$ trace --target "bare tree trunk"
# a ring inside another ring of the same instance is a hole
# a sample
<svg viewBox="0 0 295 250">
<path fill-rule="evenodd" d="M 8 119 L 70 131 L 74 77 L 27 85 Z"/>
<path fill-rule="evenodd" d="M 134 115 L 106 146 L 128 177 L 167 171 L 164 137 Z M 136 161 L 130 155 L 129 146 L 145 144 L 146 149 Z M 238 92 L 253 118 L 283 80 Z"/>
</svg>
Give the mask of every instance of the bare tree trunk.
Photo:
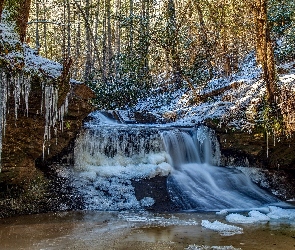
<svg viewBox="0 0 295 250">
<path fill-rule="evenodd" d="M 37 20 L 35 34 L 35 46 L 38 51 L 39 51 L 40 47 L 40 41 L 39 26 L 39 3 L 40 2 L 36 1 L 36 18 Z"/>
<path fill-rule="evenodd" d="M 167 9 L 167 14 L 168 20 L 166 28 L 167 36 L 167 48 L 169 52 L 171 59 L 173 74 L 173 80 L 179 88 L 180 86 L 181 88 L 182 78 L 182 73 L 179 54 L 178 53 L 178 48 L 177 50 L 178 44 L 178 38 L 177 29 L 176 16 L 175 5 L 174 0 L 168 0 Z"/>
<path fill-rule="evenodd" d="M 46 15 L 46 9 L 45 0 L 43 0 L 43 18 L 44 22 L 43 27 L 44 45 L 45 57 L 48 57 L 47 39 L 47 30 Z"/>
<path fill-rule="evenodd" d="M 4 6 L 5 2 L 5 0 L 0 0 L 0 23 L 1 21 L 1 17 Z"/>
<path fill-rule="evenodd" d="M 71 56 L 71 13 L 70 2 L 71 1 L 67 0 L 66 4 L 67 10 L 67 23 L 66 21 L 67 29 L 67 58 L 70 58 Z"/>
<path fill-rule="evenodd" d="M 133 41 L 134 36 L 133 17 L 134 19 L 133 14 L 134 14 L 133 11 L 133 0 L 129 0 L 130 10 L 129 14 L 130 20 L 129 37 L 129 53 L 132 54 L 133 50 Z"/>
<path fill-rule="evenodd" d="M 23 43 L 25 39 L 26 35 L 27 25 L 29 17 L 30 8 L 31 0 L 20 0 L 20 2 L 17 17 L 17 22 L 16 22 L 19 29 L 20 41 Z"/>
<path fill-rule="evenodd" d="M 272 40 L 271 40 L 269 27 L 267 19 L 267 0 L 255 0 L 254 7 L 254 13 L 256 28 L 256 35 L 257 41 L 256 39 L 257 62 L 262 65 L 265 83 L 266 83 L 267 97 L 268 102 L 271 104 L 275 103 L 275 94 L 277 90 L 275 75 L 275 66 L 273 48 Z"/>
<path fill-rule="evenodd" d="M 195 7 L 197 11 L 199 20 L 201 35 L 202 47 L 205 48 L 206 61 L 209 73 L 209 77 L 212 78 L 213 76 L 213 66 L 211 60 L 212 62 L 212 55 L 210 51 L 209 40 L 207 35 L 208 33 L 208 31 L 205 25 L 204 17 L 203 12 L 199 3 L 199 0 L 193 0 L 194 2 Z"/>
<path fill-rule="evenodd" d="M 148 0 L 144 0 L 142 1 L 141 10 L 141 24 L 140 22 L 141 32 L 139 38 L 140 48 L 139 52 L 140 60 L 139 77 L 143 80 L 141 80 L 143 84 L 146 84 L 148 80 L 149 66 L 148 59 L 148 55 L 150 43 L 149 37 L 150 13 L 149 14 L 150 8 L 150 1 Z"/>
<path fill-rule="evenodd" d="M 98 44 L 98 36 L 100 17 L 100 0 L 96 0 L 98 1 L 96 2 L 97 6 L 95 10 L 94 25 L 94 41 L 92 41 L 96 44 Z M 94 50 L 91 52 L 93 53 L 92 56 L 93 66 L 94 68 L 97 60 L 97 58 L 95 56 L 95 47 Z M 98 63 L 100 63 L 99 61 Z"/>
<path fill-rule="evenodd" d="M 223 69 L 226 76 L 232 75 L 230 74 L 232 73 L 229 55 L 228 41 L 227 36 L 227 32 L 229 28 L 226 23 L 225 17 L 226 19 L 225 8 L 225 4 L 223 0 L 221 6 L 222 10 L 222 16 L 220 25 L 221 35 L 222 49 L 222 53 Z"/>
<path fill-rule="evenodd" d="M 91 69 L 91 35 L 90 33 L 91 31 L 89 27 L 86 27 L 85 35 L 86 41 L 86 57 L 85 70 L 84 77 L 85 81 L 88 81 L 90 79 Z M 89 25 L 86 22 L 86 21 L 88 22 L 90 14 L 90 4 L 89 0 L 86 0 L 85 10 L 85 26 Z"/>
<path fill-rule="evenodd" d="M 103 27 L 103 36 L 102 59 L 102 76 L 103 82 L 106 82 L 108 69 L 106 68 L 108 67 L 107 62 L 107 42 L 106 19 L 106 1 L 108 0 L 105 0 L 104 3 L 104 10 Z"/>
<path fill-rule="evenodd" d="M 116 5 L 116 19 L 117 17 L 116 25 L 115 30 L 116 28 L 115 48 L 116 52 L 115 52 L 117 56 L 116 57 L 116 68 L 115 66 L 116 74 L 117 74 L 119 67 L 120 63 L 120 59 L 121 47 L 121 29 L 120 25 L 121 7 L 121 0 L 117 0 Z"/>
<path fill-rule="evenodd" d="M 111 11 L 110 0 L 107 0 L 106 5 L 107 24 L 107 60 L 108 74 L 109 76 L 112 66 L 112 59 L 113 55 L 112 44 L 112 38 L 111 21 L 111 17 L 110 15 Z"/>
</svg>

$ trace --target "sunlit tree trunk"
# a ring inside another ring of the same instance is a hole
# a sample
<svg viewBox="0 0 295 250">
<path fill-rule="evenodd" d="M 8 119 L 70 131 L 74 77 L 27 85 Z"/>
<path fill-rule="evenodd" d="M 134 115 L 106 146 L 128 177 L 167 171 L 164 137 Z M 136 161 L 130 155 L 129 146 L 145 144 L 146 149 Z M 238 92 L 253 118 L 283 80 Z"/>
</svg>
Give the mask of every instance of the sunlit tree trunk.
<svg viewBox="0 0 295 250">
<path fill-rule="evenodd" d="M 45 0 L 43 0 L 43 21 L 44 19 L 43 29 L 44 43 L 44 47 L 45 57 L 48 57 L 48 53 L 47 40 L 47 29 L 46 18 L 47 20 L 46 15 L 46 7 Z"/>
<path fill-rule="evenodd" d="M 113 51 L 112 46 L 112 34 L 111 17 L 111 5 L 110 0 L 107 0 L 106 3 L 106 8 L 107 28 L 106 33 L 107 31 L 107 73 L 109 77 L 110 73 L 112 66 Z"/>
<path fill-rule="evenodd" d="M 39 2 L 37 1 L 35 2 L 36 6 L 36 17 L 37 21 L 36 23 L 35 38 L 35 46 L 38 51 L 40 47 L 40 42 L 39 27 Z"/>
<path fill-rule="evenodd" d="M 266 85 L 267 95 L 267 99 L 270 104 L 275 102 L 275 94 L 277 90 L 275 74 L 275 64 L 274 59 L 273 46 L 272 41 L 270 35 L 270 30 L 269 25 L 267 19 L 267 0 L 255 0 L 254 7 L 254 13 L 256 28 L 256 42 L 257 62 L 262 65 L 263 72 Z"/>
<path fill-rule="evenodd" d="M 67 12 L 67 23 L 66 21 L 67 29 L 67 58 L 70 58 L 71 56 L 71 15 L 70 0 L 67 0 L 66 4 Z"/>
<path fill-rule="evenodd" d="M 106 13 L 106 0 L 104 0 L 104 9 L 103 26 L 103 33 L 102 50 L 102 76 L 103 82 L 106 82 L 107 76 L 107 30 L 107 23 L 106 18 L 107 20 Z"/>
<path fill-rule="evenodd" d="M 4 5 L 5 1 L 6 0 L 0 0 L 0 23 L 1 21 L 1 17 Z"/>
<path fill-rule="evenodd" d="M 85 35 L 86 43 L 86 60 L 85 65 L 84 80 L 87 81 L 90 79 L 91 69 L 91 35 L 90 33 L 91 31 L 89 27 L 88 28 L 86 27 Z M 89 0 L 86 0 L 85 3 L 85 26 L 89 25 L 87 23 L 90 17 L 90 4 Z"/>
<path fill-rule="evenodd" d="M 16 23 L 18 27 L 20 39 L 21 42 L 23 43 L 25 39 L 26 35 L 27 25 L 29 17 L 30 8 L 31 2 L 31 0 L 19 0 L 19 6 L 18 6 Z"/>
</svg>

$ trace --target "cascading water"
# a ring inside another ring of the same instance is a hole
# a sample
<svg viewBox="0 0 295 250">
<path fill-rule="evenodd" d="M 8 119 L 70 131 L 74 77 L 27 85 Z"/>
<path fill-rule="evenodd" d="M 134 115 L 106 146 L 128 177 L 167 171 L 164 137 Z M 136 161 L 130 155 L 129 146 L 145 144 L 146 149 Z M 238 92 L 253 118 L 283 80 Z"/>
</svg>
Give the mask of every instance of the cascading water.
<svg viewBox="0 0 295 250">
<path fill-rule="evenodd" d="M 217 167 L 220 160 L 219 144 L 212 130 L 204 126 L 193 128 L 154 127 L 150 126 L 121 124 L 109 119 L 97 111 L 93 116 L 94 119 L 86 124 L 86 128 L 77 140 L 75 150 L 75 185 L 83 195 L 87 209 L 109 210 L 134 209 L 153 205 L 154 201 L 152 197 L 146 197 L 140 201 L 136 199 L 131 180 L 149 178 L 158 175 L 168 176 L 167 187 L 172 201 L 179 207 L 183 209 L 211 210 L 230 209 L 248 209 L 262 206 L 266 204 L 277 202 L 275 198 L 259 188 L 246 176 L 240 171 L 234 168 Z"/>
<path fill-rule="evenodd" d="M 266 204 L 277 202 L 278 200 L 254 184 L 248 176 L 246 176 L 240 171 L 234 168 L 217 167 L 220 157 L 219 144 L 213 132 L 208 128 L 201 126 L 195 130 L 188 132 L 192 134 L 190 135 L 186 132 L 165 131 L 162 135 L 164 139 L 166 149 L 173 159 L 173 170 L 168 179 L 168 188 L 172 201 L 184 209 L 210 210 L 231 209 L 246 209 L 260 207 Z"/>
</svg>

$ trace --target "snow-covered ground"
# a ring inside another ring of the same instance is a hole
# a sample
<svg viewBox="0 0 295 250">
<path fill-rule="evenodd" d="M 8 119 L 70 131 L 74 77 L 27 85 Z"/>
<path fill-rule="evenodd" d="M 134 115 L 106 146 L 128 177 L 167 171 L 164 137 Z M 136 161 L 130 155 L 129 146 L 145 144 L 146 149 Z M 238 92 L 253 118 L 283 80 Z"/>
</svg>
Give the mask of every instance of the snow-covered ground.
<svg viewBox="0 0 295 250">
<path fill-rule="evenodd" d="M 261 68 L 256 65 L 255 57 L 254 53 L 250 53 L 241 64 L 239 72 L 226 78 L 213 79 L 204 86 L 196 89 L 196 93 L 200 95 L 209 94 L 216 90 L 225 89 L 216 95 L 209 96 L 208 99 L 198 103 L 192 103 L 194 91 L 186 89 L 180 89 L 170 93 L 164 92 L 159 94 L 155 89 L 155 94 L 145 99 L 139 101 L 135 108 L 136 111 L 146 111 L 151 113 L 158 117 L 174 117 L 177 119 L 172 124 L 181 126 L 192 125 L 204 122 L 207 119 L 216 119 L 220 121 L 220 125 L 225 124 L 229 127 L 251 132 L 257 121 L 258 117 L 259 107 L 262 103 L 266 89 L 263 80 L 261 80 L 262 72 Z M 290 63 L 279 66 L 289 73 L 279 76 L 279 88 L 286 87 L 294 89 L 295 84 L 294 63 Z"/>
</svg>

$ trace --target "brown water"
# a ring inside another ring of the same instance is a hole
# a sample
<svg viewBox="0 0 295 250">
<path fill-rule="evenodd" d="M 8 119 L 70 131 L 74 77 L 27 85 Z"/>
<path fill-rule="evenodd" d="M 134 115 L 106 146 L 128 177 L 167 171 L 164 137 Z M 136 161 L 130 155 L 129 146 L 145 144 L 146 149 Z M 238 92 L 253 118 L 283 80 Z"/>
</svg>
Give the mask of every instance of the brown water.
<svg viewBox="0 0 295 250">
<path fill-rule="evenodd" d="M 245 224 L 234 224 L 243 228 L 243 233 L 230 236 L 223 236 L 218 232 L 207 229 L 201 226 L 201 221 L 205 219 L 211 221 L 218 220 L 225 223 L 224 216 L 211 213 L 189 213 L 148 215 L 150 221 L 144 221 L 148 214 L 132 214 L 113 212 L 63 212 L 61 213 L 54 213 L 22 216 L 0 220 L 0 250 L 17 250 L 22 249 L 26 250 L 55 249 L 85 249 L 94 250 L 120 249 L 137 250 L 159 249 L 163 250 L 170 249 L 184 249 L 190 246 L 190 249 L 220 249 L 267 250 L 271 249 L 288 250 L 295 250 L 295 222 L 279 220 L 273 221 L 267 223 Z"/>
</svg>

